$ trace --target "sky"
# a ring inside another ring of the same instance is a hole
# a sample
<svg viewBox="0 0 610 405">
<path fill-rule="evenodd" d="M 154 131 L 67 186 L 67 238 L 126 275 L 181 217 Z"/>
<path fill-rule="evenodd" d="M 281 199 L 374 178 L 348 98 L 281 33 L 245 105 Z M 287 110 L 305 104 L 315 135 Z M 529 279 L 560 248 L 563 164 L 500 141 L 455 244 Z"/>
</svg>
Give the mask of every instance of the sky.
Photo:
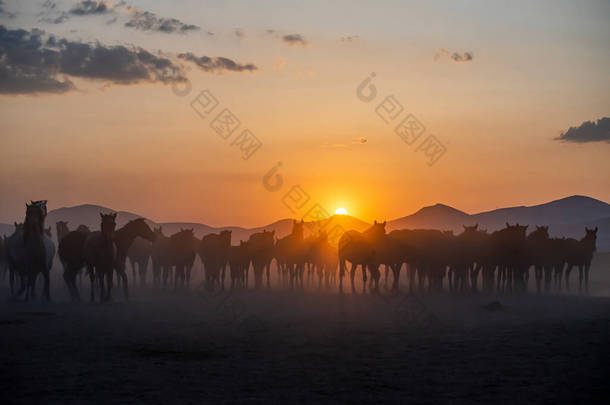
<svg viewBox="0 0 610 405">
<path fill-rule="evenodd" d="M 610 1 L 258 1 L 33 1 L 1 0 L 0 5 L 0 223 L 23 219 L 25 201 L 47 198 L 49 209 L 88 203 L 134 212 L 157 221 L 189 221 L 217 225 L 259 226 L 282 218 L 309 215 L 314 206 L 332 214 L 339 207 L 366 221 L 398 218 L 439 202 L 472 213 L 506 206 L 533 205 L 579 193 L 610 202 L 610 118 Z M 228 114 L 239 126 L 218 125 Z"/>
</svg>

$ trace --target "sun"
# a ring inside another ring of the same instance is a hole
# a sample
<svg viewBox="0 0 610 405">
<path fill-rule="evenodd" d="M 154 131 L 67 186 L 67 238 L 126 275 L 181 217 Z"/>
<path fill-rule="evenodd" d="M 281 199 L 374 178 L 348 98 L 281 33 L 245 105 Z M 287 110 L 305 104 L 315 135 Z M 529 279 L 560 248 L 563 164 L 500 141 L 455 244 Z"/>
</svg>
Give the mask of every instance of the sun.
<svg viewBox="0 0 610 405">
<path fill-rule="evenodd" d="M 345 208 L 338 208 L 335 210 L 335 214 L 338 215 L 346 215 L 348 214 Z"/>
</svg>

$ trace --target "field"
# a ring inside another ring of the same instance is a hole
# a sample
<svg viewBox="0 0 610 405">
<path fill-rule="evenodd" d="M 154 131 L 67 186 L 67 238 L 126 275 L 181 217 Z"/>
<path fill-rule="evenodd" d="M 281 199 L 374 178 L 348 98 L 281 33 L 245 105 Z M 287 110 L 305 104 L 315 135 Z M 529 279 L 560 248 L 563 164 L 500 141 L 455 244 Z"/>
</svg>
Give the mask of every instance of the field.
<svg viewBox="0 0 610 405">
<path fill-rule="evenodd" d="M 536 295 L 497 297 L 480 295 L 420 294 L 340 295 L 334 292 L 273 290 L 210 293 L 195 289 L 184 293 L 135 288 L 131 302 L 123 302 L 118 290 L 114 291 L 115 302 L 105 305 L 67 303 L 58 279 L 54 279 L 54 303 L 7 302 L 8 290 L 2 289 L 4 301 L 0 306 L 0 343 L 2 350 L 0 377 L 2 403 L 389 403 L 556 403 L 592 403 L 608 396 L 607 377 L 610 373 L 610 303 L 606 257 L 600 257 L 593 270 L 594 296 Z"/>
</svg>

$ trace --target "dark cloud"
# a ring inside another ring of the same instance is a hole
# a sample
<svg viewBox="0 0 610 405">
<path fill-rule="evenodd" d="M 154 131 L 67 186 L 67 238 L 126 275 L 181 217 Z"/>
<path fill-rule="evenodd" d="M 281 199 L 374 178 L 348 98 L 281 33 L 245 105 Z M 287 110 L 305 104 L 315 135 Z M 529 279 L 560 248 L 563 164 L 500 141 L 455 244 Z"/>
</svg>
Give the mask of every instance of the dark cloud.
<svg viewBox="0 0 610 405">
<path fill-rule="evenodd" d="M 151 12 L 139 10 L 135 7 L 128 7 L 128 9 L 131 13 L 130 19 L 125 24 L 125 26 L 139 30 L 146 31 L 154 31 L 166 33 L 186 33 L 192 31 L 196 31 L 200 29 L 198 26 L 184 23 L 174 18 L 167 18 L 158 16 Z"/>
<path fill-rule="evenodd" d="M 281 37 L 283 41 L 289 45 L 294 46 L 299 45 L 303 46 L 307 46 L 309 44 L 308 43 L 302 35 L 298 34 L 289 34 Z"/>
<path fill-rule="evenodd" d="M 204 71 L 209 72 L 215 72 L 232 71 L 237 72 L 250 71 L 254 71 L 258 69 L 253 63 L 243 64 L 239 64 L 230 59 L 222 57 L 216 57 L 212 58 L 207 56 L 198 57 L 191 53 L 182 53 L 177 56 L 184 60 L 186 60 L 195 64 Z"/>
<path fill-rule="evenodd" d="M 465 52 L 461 53 L 455 52 L 451 52 L 443 48 L 436 54 L 434 59 L 436 61 L 443 56 L 445 56 L 457 63 L 464 62 L 468 62 L 472 61 L 474 57 L 472 52 Z"/>
<path fill-rule="evenodd" d="M 107 81 L 118 84 L 129 84 L 141 82 L 160 82 L 164 83 L 179 82 L 186 80 L 180 68 L 167 58 L 157 56 L 142 48 L 119 46 L 108 46 L 71 41 L 50 36 L 45 42 L 43 38 L 44 32 L 36 29 L 29 31 L 8 29 L 0 25 L 0 94 L 64 93 L 75 88 L 69 78 L 81 78 Z"/>
<path fill-rule="evenodd" d="M 559 141 L 579 143 L 596 142 L 610 142 L 610 117 L 603 117 L 596 122 L 590 121 L 583 122 L 579 127 L 571 127 L 554 139 Z"/>
<path fill-rule="evenodd" d="M 70 14 L 79 16 L 90 15 L 97 15 L 109 13 L 111 11 L 111 7 L 107 1 L 102 0 L 102 1 L 83 0 L 76 2 L 70 10 Z"/>
</svg>

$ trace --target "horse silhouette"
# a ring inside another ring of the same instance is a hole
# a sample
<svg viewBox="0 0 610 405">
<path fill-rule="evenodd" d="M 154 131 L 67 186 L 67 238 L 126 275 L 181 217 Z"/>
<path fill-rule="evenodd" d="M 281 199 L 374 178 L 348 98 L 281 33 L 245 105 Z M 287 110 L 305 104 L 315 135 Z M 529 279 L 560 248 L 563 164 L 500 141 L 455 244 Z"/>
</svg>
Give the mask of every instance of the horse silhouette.
<svg viewBox="0 0 610 405">
<path fill-rule="evenodd" d="M 57 221 L 56 224 L 56 230 L 58 245 L 64 237 L 70 232 L 67 221 Z"/>
<path fill-rule="evenodd" d="M 271 263 L 277 252 L 274 240 L 275 236 L 275 231 L 271 231 L 263 230 L 263 232 L 253 233 L 249 238 L 247 242 L 248 255 L 252 264 L 253 272 L 254 274 L 255 288 L 261 288 L 263 284 L 263 276 L 266 275 L 267 287 L 270 287 L 270 271 Z M 247 288 L 248 282 L 248 266 L 246 269 L 245 283 Z"/>
<path fill-rule="evenodd" d="M 101 222 L 100 231 L 89 232 L 86 236 L 83 247 L 83 258 L 88 270 L 91 283 L 90 299 L 93 303 L 95 299 L 95 282 L 98 282 L 100 290 L 100 302 L 106 302 L 111 300 L 111 290 L 113 286 L 113 271 L 117 265 L 117 248 L 115 244 L 116 213 L 108 214 L 100 213 Z"/>
<path fill-rule="evenodd" d="M 15 268 L 21 271 L 22 277 L 21 288 L 17 295 L 21 295 L 25 289 L 25 299 L 35 298 L 35 285 L 38 274 L 42 274 L 44 278 L 44 295 L 48 302 L 51 300 L 50 295 L 50 272 L 52 265 L 55 252 L 55 246 L 51 238 L 45 234 L 44 222 L 47 215 L 46 200 L 40 201 L 31 201 L 31 204 L 26 204 L 26 214 L 21 235 L 14 239 L 9 250 L 10 259 L 14 264 Z M 21 247 L 17 246 L 21 243 Z"/>
<path fill-rule="evenodd" d="M 148 264 L 152 253 L 152 242 L 141 237 L 136 237 L 129 248 L 127 254 L 132 270 L 132 284 L 135 288 L 136 284 L 137 273 L 139 273 L 140 284 L 143 288 L 146 284 L 146 280 Z"/>
<path fill-rule="evenodd" d="M 523 226 L 518 224 L 512 225 L 506 223 L 506 228 L 493 232 L 490 237 L 490 243 L 492 259 L 497 265 L 498 269 L 497 280 L 497 290 L 501 292 L 506 291 L 512 292 L 513 290 L 526 291 L 526 273 L 529 267 L 528 258 L 528 252 L 526 236 L 527 225 Z"/>
<path fill-rule="evenodd" d="M 214 233 L 205 235 L 200 242 L 198 251 L 204 266 L 206 281 L 206 285 L 208 289 L 214 289 L 217 284 L 222 289 L 224 289 L 225 273 L 229 258 L 229 252 L 231 245 L 231 230 L 224 230 L 217 234 Z"/>
<path fill-rule="evenodd" d="M 167 286 L 172 264 L 169 246 L 169 238 L 163 234 L 162 227 L 154 228 L 154 233 L 155 237 L 152 246 L 151 256 L 153 271 L 153 284 L 156 288 L 161 286 L 161 280 L 163 280 L 163 287 Z"/>
<path fill-rule="evenodd" d="M 293 220 L 293 228 L 290 234 L 277 240 L 275 251 L 278 266 L 283 266 L 283 274 L 287 272 L 290 278 L 289 281 L 290 288 L 294 288 L 296 278 L 296 283 L 300 285 L 302 281 L 302 277 L 306 260 L 309 252 L 304 242 L 304 221 Z M 255 269 L 255 282 L 256 280 L 256 266 Z"/>
<path fill-rule="evenodd" d="M 85 266 L 84 251 L 85 242 L 90 231 L 86 226 L 82 225 L 75 231 L 72 231 L 63 236 L 59 242 L 58 249 L 58 255 L 64 269 L 63 277 L 65 281 L 72 300 L 75 301 L 80 301 L 80 295 L 76 283 L 76 276 L 81 273 L 82 268 Z"/>
<path fill-rule="evenodd" d="M 564 245 L 567 265 L 565 271 L 565 279 L 566 289 L 569 293 L 569 281 L 570 273 L 573 267 L 577 265 L 579 272 L 579 293 L 581 293 L 583 288 L 583 278 L 584 280 L 584 287 L 587 294 L 589 293 L 589 275 L 590 267 L 593 255 L 596 250 L 596 239 L 598 228 L 593 229 L 585 228 L 585 236 L 579 240 L 571 238 L 566 239 Z"/>
<path fill-rule="evenodd" d="M 116 247 L 116 264 L 115 268 L 117 273 L 117 279 L 123 286 L 125 299 L 128 299 L 128 284 L 127 275 L 125 270 L 127 253 L 134 240 L 138 237 L 145 239 L 151 242 L 154 240 L 154 233 L 146 223 L 144 218 L 138 218 L 130 221 L 114 233 L 114 240 Z"/>
<path fill-rule="evenodd" d="M 357 266 L 360 265 L 363 279 L 363 293 L 366 289 L 367 275 L 367 267 L 376 283 L 378 283 L 379 278 L 378 269 L 378 262 L 376 256 L 376 249 L 378 249 L 385 239 L 385 228 L 386 222 L 379 223 L 375 220 L 373 225 L 362 233 L 354 230 L 347 231 L 341 236 L 338 246 L 339 272 L 339 289 L 343 292 L 343 279 L 345 275 L 347 261 L 351 262 L 350 277 L 352 292 L 356 292 L 354 281 Z"/>
<path fill-rule="evenodd" d="M 336 278 L 338 263 L 338 253 L 337 248 L 333 247 L 328 240 L 328 236 L 326 231 L 320 231 L 317 236 L 311 250 L 311 258 L 315 272 L 318 277 L 318 288 L 330 288 L 330 286 L 336 282 Z"/>
<path fill-rule="evenodd" d="M 23 241 L 23 223 L 14 222 L 14 232 L 8 237 L 5 240 L 6 259 L 9 272 L 9 280 L 11 295 L 15 296 L 15 284 L 18 280 L 22 286 L 25 281 L 23 277 L 25 271 L 24 267 L 26 262 L 23 258 L 25 255 L 25 251 Z"/>
<path fill-rule="evenodd" d="M 178 232 L 170 236 L 169 241 L 169 256 L 171 265 L 175 267 L 173 283 L 175 290 L 187 287 L 187 269 L 192 268 L 196 255 L 196 247 L 198 240 L 194 235 L 192 227 L 191 229 L 182 229 Z"/>
<path fill-rule="evenodd" d="M 228 260 L 230 269 L 231 283 L 231 289 L 240 288 L 246 288 L 246 277 L 245 279 L 246 272 L 250 264 L 250 256 L 248 252 L 248 241 L 240 241 L 240 244 L 235 246 L 230 246 L 228 254 Z"/>
</svg>

